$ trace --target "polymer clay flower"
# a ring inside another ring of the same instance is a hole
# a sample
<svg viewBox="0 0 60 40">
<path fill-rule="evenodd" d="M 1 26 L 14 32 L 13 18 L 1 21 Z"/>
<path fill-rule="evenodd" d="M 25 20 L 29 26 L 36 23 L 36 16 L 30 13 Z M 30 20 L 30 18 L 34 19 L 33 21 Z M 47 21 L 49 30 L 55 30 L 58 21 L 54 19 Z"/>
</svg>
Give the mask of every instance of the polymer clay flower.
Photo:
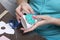
<svg viewBox="0 0 60 40">
<path fill-rule="evenodd" d="M 0 24 L 0 34 L 6 33 L 9 34 L 14 34 L 14 29 L 11 28 L 10 25 L 5 23 L 6 22 L 1 21 Z"/>
</svg>

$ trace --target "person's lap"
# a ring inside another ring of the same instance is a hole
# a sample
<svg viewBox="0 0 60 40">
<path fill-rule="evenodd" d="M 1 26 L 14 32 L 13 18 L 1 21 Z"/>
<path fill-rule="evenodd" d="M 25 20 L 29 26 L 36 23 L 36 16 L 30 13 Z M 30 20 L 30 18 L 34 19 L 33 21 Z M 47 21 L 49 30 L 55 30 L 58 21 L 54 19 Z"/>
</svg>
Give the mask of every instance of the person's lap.
<svg viewBox="0 0 60 40">
<path fill-rule="evenodd" d="M 60 34 L 56 34 L 58 35 L 49 36 L 45 36 L 46 40 L 60 40 Z"/>
</svg>

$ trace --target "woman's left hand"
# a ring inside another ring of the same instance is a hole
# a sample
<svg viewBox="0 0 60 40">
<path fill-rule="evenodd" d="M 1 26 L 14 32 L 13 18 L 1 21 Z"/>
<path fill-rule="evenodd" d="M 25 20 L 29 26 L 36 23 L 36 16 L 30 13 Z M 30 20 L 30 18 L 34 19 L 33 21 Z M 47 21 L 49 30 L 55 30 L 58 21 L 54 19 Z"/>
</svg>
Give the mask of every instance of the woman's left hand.
<svg viewBox="0 0 60 40">
<path fill-rule="evenodd" d="M 38 16 L 33 16 L 34 19 L 38 19 L 36 18 L 43 19 L 34 24 L 31 28 L 27 29 L 21 28 L 22 31 L 23 29 L 24 33 L 26 33 L 32 31 L 38 27 L 39 26 L 46 24 L 50 24 L 51 23 L 52 24 L 55 20 L 57 18 L 53 18 L 47 15 L 36 15 Z"/>
</svg>

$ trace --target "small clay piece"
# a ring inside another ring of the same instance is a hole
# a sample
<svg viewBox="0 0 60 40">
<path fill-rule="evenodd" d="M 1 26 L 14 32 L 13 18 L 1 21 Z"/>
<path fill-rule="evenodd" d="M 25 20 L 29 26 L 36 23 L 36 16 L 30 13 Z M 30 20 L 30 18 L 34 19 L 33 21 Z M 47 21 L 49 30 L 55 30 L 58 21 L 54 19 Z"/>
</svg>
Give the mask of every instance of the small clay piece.
<svg viewBox="0 0 60 40">
<path fill-rule="evenodd" d="M 4 26 L 0 28 L 3 30 L 6 28 Z"/>
</svg>

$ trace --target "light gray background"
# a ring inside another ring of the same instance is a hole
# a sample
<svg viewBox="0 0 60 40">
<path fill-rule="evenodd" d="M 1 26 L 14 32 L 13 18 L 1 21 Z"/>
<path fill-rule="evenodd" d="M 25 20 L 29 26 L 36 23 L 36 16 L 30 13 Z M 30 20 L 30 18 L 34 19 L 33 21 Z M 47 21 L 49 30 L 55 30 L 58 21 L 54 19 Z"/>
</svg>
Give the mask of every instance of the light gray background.
<svg viewBox="0 0 60 40">
<path fill-rule="evenodd" d="M 17 6 L 16 0 L 0 0 L 0 3 L 11 13 L 14 17 L 15 15 L 15 10 Z"/>
</svg>

